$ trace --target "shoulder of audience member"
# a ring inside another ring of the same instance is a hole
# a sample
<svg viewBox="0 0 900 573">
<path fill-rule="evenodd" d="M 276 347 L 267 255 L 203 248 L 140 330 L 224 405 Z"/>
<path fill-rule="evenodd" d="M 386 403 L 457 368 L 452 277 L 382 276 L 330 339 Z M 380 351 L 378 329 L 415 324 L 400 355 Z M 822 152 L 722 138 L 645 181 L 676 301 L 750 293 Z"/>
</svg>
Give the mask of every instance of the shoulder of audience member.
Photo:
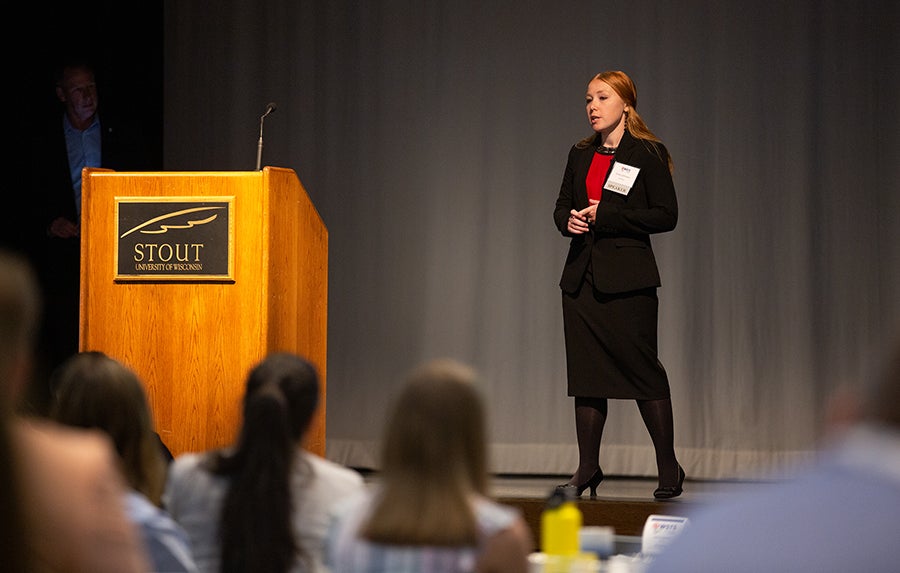
<svg viewBox="0 0 900 573">
<path fill-rule="evenodd" d="M 34 417 L 20 417 L 15 420 L 12 426 L 13 435 L 21 447 L 18 452 L 26 456 L 33 454 L 53 454 L 40 456 L 48 462 L 65 463 L 69 461 L 79 461 L 82 467 L 92 460 L 104 464 L 114 461 L 112 441 L 106 434 L 98 430 L 77 428 L 62 425 L 52 421 Z"/>
<path fill-rule="evenodd" d="M 315 471 L 329 473 L 346 482 L 354 484 L 362 484 L 364 481 L 362 474 L 358 471 L 341 464 L 332 461 L 313 453 L 304 450 L 303 454 L 307 460 L 313 467 Z"/>
<path fill-rule="evenodd" d="M 125 484 L 116 464 L 117 455 L 111 440 L 101 431 L 66 427 L 46 420 L 19 418 L 10 426 L 21 481 L 24 485 L 23 498 L 28 509 L 29 528 L 39 539 L 50 535 L 57 538 L 51 546 L 35 545 L 41 559 L 49 563 L 77 562 L 85 570 L 120 573 L 146 570 L 147 558 L 137 530 L 127 519 L 124 504 Z"/>
</svg>

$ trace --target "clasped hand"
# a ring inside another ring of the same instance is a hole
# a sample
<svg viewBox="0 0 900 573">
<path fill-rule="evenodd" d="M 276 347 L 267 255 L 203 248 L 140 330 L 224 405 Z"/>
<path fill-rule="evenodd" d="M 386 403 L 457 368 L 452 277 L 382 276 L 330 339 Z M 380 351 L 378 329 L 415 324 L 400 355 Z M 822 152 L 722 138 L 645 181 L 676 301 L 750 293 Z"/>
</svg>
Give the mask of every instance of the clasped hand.
<svg viewBox="0 0 900 573">
<path fill-rule="evenodd" d="M 56 217 L 48 228 L 48 236 L 59 238 L 72 238 L 80 236 L 80 226 L 64 217 Z"/>
<path fill-rule="evenodd" d="M 590 225 L 596 220 L 596 212 L 598 201 L 591 199 L 589 207 L 579 210 L 572 209 L 568 220 L 567 229 L 571 234 L 582 234 L 590 231 Z"/>
</svg>

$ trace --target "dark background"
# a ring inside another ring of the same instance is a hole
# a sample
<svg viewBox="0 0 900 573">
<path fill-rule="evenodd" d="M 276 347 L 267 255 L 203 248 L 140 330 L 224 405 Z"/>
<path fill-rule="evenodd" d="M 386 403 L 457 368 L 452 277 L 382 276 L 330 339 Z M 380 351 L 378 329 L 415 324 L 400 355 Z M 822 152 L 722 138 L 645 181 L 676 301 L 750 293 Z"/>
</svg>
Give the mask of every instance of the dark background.
<svg viewBox="0 0 900 573">
<path fill-rule="evenodd" d="M 68 58 L 85 58 L 95 65 L 101 110 L 113 111 L 141 124 L 146 139 L 155 153 L 153 164 L 162 165 L 163 103 L 163 2 L 159 0 L 144 2 L 120 2 L 105 0 L 82 2 L 61 7 L 35 2 L 30 6 L 22 8 L 22 16 L 12 20 L 12 27 L 22 26 L 24 32 L 13 45 L 12 57 L 22 68 L 19 75 L 25 79 L 25 89 L 18 92 L 25 100 L 12 111 L 16 115 L 25 136 L 29 125 L 53 115 L 59 108 L 55 93 L 55 70 Z"/>
</svg>

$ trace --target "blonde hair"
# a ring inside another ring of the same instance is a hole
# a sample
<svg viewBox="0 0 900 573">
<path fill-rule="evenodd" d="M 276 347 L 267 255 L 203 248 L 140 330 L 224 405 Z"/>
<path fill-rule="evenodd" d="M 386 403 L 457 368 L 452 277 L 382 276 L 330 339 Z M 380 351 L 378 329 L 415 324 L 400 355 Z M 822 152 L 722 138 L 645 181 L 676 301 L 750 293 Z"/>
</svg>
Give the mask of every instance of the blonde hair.
<svg viewBox="0 0 900 573">
<path fill-rule="evenodd" d="M 643 141 L 661 144 L 661 140 L 650 130 L 637 110 L 637 104 L 636 87 L 633 81 L 625 72 L 617 70 L 600 72 L 589 81 L 598 80 L 608 84 L 625 103 L 628 107 L 625 120 L 625 129 L 635 138 Z M 591 135 L 577 143 L 578 148 L 584 148 L 589 146 L 594 142 L 595 135 Z M 670 155 L 666 154 L 665 160 L 671 173 L 674 169 L 674 165 Z M 652 145 L 654 152 L 662 158 L 661 152 L 658 146 Z"/>
<path fill-rule="evenodd" d="M 464 546 L 478 544 L 478 528 L 470 503 L 472 494 L 486 495 L 487 479 L 484 411 L 480 395 L 473 384 L 476 378 L 474 371 L 461 363 L 445 359 L 428 363 L 412 373 L 394 406 L 383 441 L 381 491 L 369 519 L 362 529 L 362 536 L 371 541 L 390 544 Z"/>
</svg>

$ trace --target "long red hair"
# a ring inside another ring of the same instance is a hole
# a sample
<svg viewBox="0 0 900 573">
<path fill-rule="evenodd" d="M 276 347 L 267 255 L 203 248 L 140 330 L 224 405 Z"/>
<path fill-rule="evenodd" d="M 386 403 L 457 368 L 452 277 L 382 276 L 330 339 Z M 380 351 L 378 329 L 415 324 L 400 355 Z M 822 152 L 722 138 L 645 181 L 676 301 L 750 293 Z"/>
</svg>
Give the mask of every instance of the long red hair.
<svg viewBox="0 0 900 573">
<path fill-rule="evenodd" d="M 634 82 L 625 72 L 617 70 L 600 72 L 589 81 L 599 80 L 609 85 L 624 102 L 628 107 L 625 120 L 625 128 L 634 138 L 657 143 L 663 143 L 648 127 L 637 111 L 637 101 L 636 88 Z M 586 147 L 595 139 L 593 135 L 579 142 L 579 147 Z M 670 172 L 673 171 L 674 166 L 670 155 L 666 159 Z"/>
</svg>

